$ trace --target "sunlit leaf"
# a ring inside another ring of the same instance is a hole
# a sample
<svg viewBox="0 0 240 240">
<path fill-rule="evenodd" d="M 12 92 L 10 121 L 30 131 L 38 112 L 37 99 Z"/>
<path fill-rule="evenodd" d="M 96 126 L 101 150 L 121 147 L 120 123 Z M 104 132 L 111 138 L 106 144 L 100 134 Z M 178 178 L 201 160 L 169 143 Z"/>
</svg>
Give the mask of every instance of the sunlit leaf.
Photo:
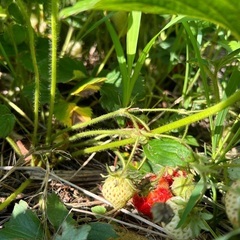
<svg viewBox="0 0 240 240">
<path fill-rule="evenodd" d="M 201 19 L 209 21 L 231 30 L 234 35 L 240 40 L 240 26 L 238 22 L 239 18 L 240 6 L 239 0 L 216 0 L 208 1 L 194 0 L 196 1 L 188 0 L 163 0 L 159 1 L 153 0 L 127 0 L 129 1 L 121 0 L 84 0 L 78 2 L 72 6 L 64 9 L 61 11 L 60 16 L 63 18 L 91 9 L 100 10 L 125 11 L 141 11 L 145 13 L 164 14 L 179 14 Z"/>
<path fill-rule="evenodd" d="M 91 108 L 87 107 L 80 107 L 78 106 L 74 103 L 70 103 L 62 100 L 55 104 L 54 113 L 55 116 L 57 120 L 58 120 L 62 123 L 67 126 L 71 126 L 77 123 L 81 122 L 85 122 L 91 120 L 92 111 Z"/>
<path fill-rule="evenodd" d="M 192 150 L 187 146 L 183 144 L 176 140 L 167 138 L 162 138 L 160 139 L 155 139 L 151 140 L 143 147 L 144 151 L 145 154 L 150 161 L 149 162 L 153 169 L 155 171 L 159 170 L 162 166 L 170 166 L 174 167 L 179 166 L 187 166 L 189 162 L 195 161 L 194 160 L 194 156 Z"/>
<path fill-rule="evenodd" d="M 40 221 L 35 213 L 28 209 L 28 204 L 24 201 L 20 200 L 19 204 L 15 204 L 12 214 L 11 218 L 10 218 L 9 222 L 5 223 L 4 228 L 0 230 L 0 239 L 2 240 L 6 240 L 13 239 L 11 240 L 19 239 L 26 240 L 31 239 L 42 240 L 44 237 L 44 232 Z"/>
<path fill-rule="evenodd" d="M 75 87 L 71 95 L 80 95 L 82 97 L 87 97 L 98 91 L 99 91 L 100 88 L 102 84 L 106 79 L 107 78 L 91 78 L 89 79 L 81 80 Z"/>
</svg>

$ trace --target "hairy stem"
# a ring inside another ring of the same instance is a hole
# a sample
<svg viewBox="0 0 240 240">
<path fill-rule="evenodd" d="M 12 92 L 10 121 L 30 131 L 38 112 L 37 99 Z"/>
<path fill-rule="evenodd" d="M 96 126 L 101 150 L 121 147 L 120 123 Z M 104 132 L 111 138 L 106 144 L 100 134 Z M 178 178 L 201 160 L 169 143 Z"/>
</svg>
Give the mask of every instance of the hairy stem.
<svg viewBox="0 0 240 240">
<path fill-rule="evenodd" d="M 166 132 L 185 126 L 203 119 L 213 115 L 222 110 L 232 105 L 238 101 L 240 101 L 240 90 L 238 90 L 238 91 L 224 101 L 221 102 L 198 113 L 196 113 L 192 115 L 179 120 L 160 127 L 155 129 L 151 131 L 151 133 L 160 134 Z"/>
<path fill-rule="evenodd" d="M 38 112 L 39 108 L 40 90 L 40 79 L 39 72 L 36 55 L 35 49 L 34 36 L 34 32 L 31 25 L 30 18 L 30 17 L 27 10 L 28 10 L 22 0 L 17 0 L 18 6 L 20 9 L 26 22 L 27 30 L 28 30 L 29 44 L 30 50 L 33 66 L 35 77 L 35 81 L 34 100 L 34 125 L 32 141 L 33 146 L 36 146 L 37 144 L 38 139 L 37 136 L 39 120 L 39 116 Z"/>
</svg>

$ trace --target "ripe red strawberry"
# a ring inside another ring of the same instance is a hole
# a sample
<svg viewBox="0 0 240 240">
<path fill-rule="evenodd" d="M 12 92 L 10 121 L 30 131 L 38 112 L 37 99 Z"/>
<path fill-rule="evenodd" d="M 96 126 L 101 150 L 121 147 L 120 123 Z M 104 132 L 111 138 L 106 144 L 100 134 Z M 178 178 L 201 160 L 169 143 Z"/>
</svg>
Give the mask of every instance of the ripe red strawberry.
<svg viewBox="0 0 240 240">
<path fill-rule="evenodd" d="M 240 179 L 234 182 L 233 183 L 227 192 L 225 198 L 225 203 L 226 213 L 228 217 L 234 228 L 239 228 L 240 226 Z"/>
<path fill-rule="evenodd" d="M 130 200 L 136 191 L 133 184 L 131 180 L 124 176 L 118 175 L 109 175 L 105 181 L 102 187 L 102 193 L 105 199 L 109 201 L 116 210 L 121 208 L 125 206 L 128 201 L 129 200 Z"/>
<path fill-rule="evenodd" d="M 165 178 L 161 178 L 158 182 L 156 188 L 152 190 L 149 191 L 147 195 L 143 196 L 145 195 L 142 196 L 138 193 L 136 193 L 133 197 L 133 204 L 137 210 L 146 216 L 150 217 L 148 218 L 152 218 L 152 216 L 151 209 L 154 204 L 158 202 L 165 202 L 170 198 L 173 196 L 169 188 L 169 185 L 166 179 Z M 153 181 L 156 179 L 156 176 L 152 176 L 150 180 Z"/>
<path fill-rule="evenodd" d="M 151 183 L 155 183 L 155 185 L 152 189 L 148 186 L 147 194 L 143 189 L 140 193 L 136 193 L 133 198 L 133 203 L 136 209 L 141 213 L 151 218 L 152 216 L 151 209 L 155 203 L 164 203 L 170 198 L 174 196 L 180 196 L 184 198 L 184 199 L 188 199 L 194 187 L 193 183 L 193 175 L 189 174 L 185 171 L 177 169 L 170 168 L 166 168 L 164 172 L 159 180 L 157 175 L 152 175 L 147 178 Z"/>
</svg>

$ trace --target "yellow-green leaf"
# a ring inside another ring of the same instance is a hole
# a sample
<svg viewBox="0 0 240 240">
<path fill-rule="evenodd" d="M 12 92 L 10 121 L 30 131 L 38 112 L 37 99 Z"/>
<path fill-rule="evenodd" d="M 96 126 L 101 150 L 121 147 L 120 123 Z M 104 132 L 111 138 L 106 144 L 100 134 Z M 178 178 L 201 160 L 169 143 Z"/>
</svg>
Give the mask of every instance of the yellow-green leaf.
<svg viewBox="0 0 240 240">
<path fill-rule="evenodd" d="M 77 123 L 81 122 L 85 122 L 91 120 L 92 111 L 91 108 L 87 107 L 80 107 L 75 104 L 76 103 L 70 103 L 65 101 L 61 101 L 55 104 L 54 114 L 56 118 L 56 119 L 65 125 L 70 127 Z"/>
<path fill-rule="evenodd" d="M 106 79 L 107 78 L 91 78 L 89 79 L 81 80 L 76 86 L 71 94 L 72 95 L 80 95 L 82 97 L 87 97 L 98 91 L 99 91 L 100 88 L 102 84 Z"/>
</svg>

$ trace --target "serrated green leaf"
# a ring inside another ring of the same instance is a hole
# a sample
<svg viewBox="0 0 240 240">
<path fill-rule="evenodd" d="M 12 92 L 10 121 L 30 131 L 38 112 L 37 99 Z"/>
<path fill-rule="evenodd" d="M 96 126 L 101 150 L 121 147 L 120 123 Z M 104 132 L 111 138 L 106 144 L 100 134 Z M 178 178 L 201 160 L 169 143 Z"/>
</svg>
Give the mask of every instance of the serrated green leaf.
<svg viewBox="0 0 240 240">
<path fill-rule="evenodd" d="M 15 117 L 8 108 L 4 105 L 0 104 L 0 138 L 4 138 L 8 136 L 11 132 L 13 130 L 15 123 Z"/>
<path fill-rule="evenodd" d="M 91 226 L 87 225 L 84 225 L 78 228 L 77 228 L 70 224 L 66 222 L 64 222 L 62 228 L 62 234 L 56 236 L 55 240 L 67 240 L 65 239 L 72 240 L 87 240 L 88 238 L 89 233 L 91 229 Z"/>
<path fill-rule="evenodd" d="M 150 160 L 149 163 L 152 167 L 154 171 L 158 171 L 162 166 L 170 166 L 172 167 L 181 166 L 183 167 L 188 165 L 188 163 L 194 161 L 194 156 L 192 150 L 187 146 L 179 142 L 179 141 L 167 138 L 160 138 L 162 139 L 158 139 L 150 140 L 143 148 L 144 152 L 147 158 Z"/>
<path fill-rule="evenodd" d="M 74 224 L 74 219 L 73 221 L 72 216 L 64 205 L 60 200 L 58 196 L 54 193 L 50 194 L 49 193 L 47 200 L 47 215 L 49 222 L 53 225 L 56 230 L 65 222 L 70 224 Z"/>
<path fill-rule="evenodd" d="M 88 237 L 88 240 L 104 240 L 118 237 L 118 236 L 115 231 L 112 225 L 106 223 L 96 222 L 94 223 L 90 223 L 89 225 L 91 226 L 91 230 Z"/>
<path fill-rule="evenodd" d="M 39 219 L 38 218 L 35 213 L 28 209 L 28 205 L 25 201 L 21 200 L 20 200 L 19 204 L 15 204 L 10 221 L 5 224 L 3 229 L 0 230 L 0 239 L 3 240 L 11 240 L 9 239 L 16 240 L 16 239 L 29 240 L 29 239 L 42 240 L 44 237 L 44 233 L 43 228 Z"/>
</svg>

